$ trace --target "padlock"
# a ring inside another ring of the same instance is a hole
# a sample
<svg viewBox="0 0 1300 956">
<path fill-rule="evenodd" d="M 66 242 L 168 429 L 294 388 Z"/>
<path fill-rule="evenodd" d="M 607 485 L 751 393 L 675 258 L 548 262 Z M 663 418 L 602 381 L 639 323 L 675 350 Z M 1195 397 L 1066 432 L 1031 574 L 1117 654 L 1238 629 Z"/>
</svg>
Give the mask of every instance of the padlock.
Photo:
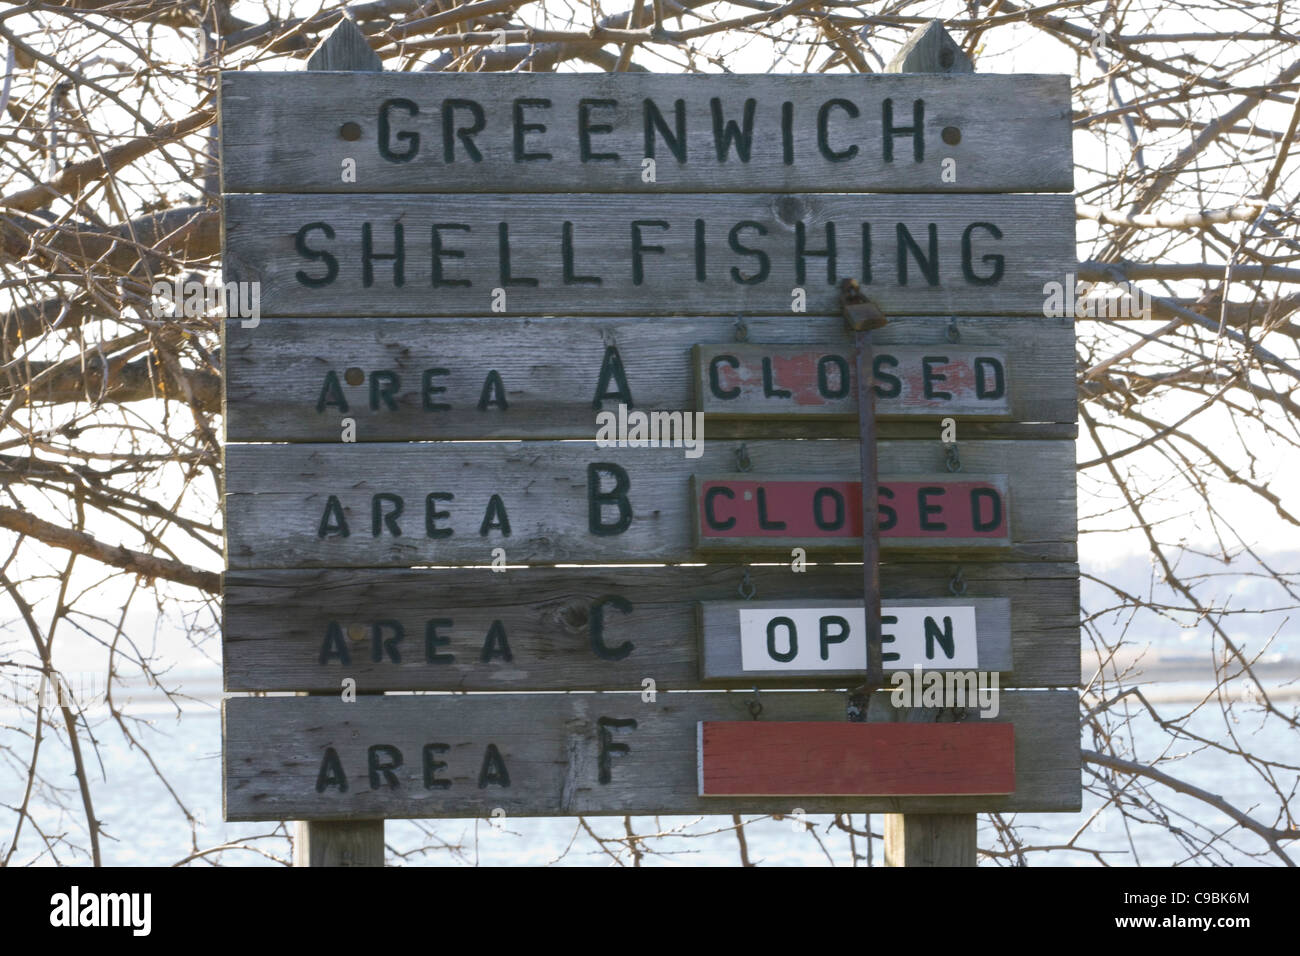
<svg viewBox="0 0 1300 956">
<path fill-rule="evenodd" d="M 862 295 L 859 283 L 852 278 L 845 278 L 840 284 L 840 301 L 844 317 L 849 328 L 856 332 L 868 331 L 882 327 L 888 323 L 882 311 L 869 299 Z"/>
<path fill-rule="evenodd" d="M 869 300 L 865 300 L 861 302 L 843 302 L 843 313 L 849 328 L 856 332 L 868 331 L 882 327 L 888 324 L 888 320 L 874 303 Z"/>
</svg>

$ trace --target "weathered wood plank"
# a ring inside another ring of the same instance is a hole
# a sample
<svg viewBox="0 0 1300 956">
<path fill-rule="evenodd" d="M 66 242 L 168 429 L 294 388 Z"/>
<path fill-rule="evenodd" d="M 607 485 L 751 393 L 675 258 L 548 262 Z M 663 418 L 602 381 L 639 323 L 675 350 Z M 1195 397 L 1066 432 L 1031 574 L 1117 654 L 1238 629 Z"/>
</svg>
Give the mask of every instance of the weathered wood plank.
<svg viewBox="0 0 1300 956">
<path fill-rule="evenodd" d="M 841 317 L 747 318 L 747 341 L 715 351 L 736 356 L 759 371 L 759 386 L 740 401 L 715 401 L 708 392 L 707 370 L 692 383 L 692 347 L 731 340 L 736 329 L 735 317 L 526 319 L 502 315 L 493 319 L 268 319 L 251 329 L 232 319 L 225 327 L 226 438 L 230 441 L 337 441 L 345 416 L 356 422 L 356 439 L 360 442 L 465 438 L 589 438 L 595 433 L 596 396 L 606 393 L 601 408 L 617 408 L 620 381 L 612 374 L 613 348 L 635 410 L 705 410 L 709 435 L 774 438 L 772 418 L 789 404 L 761 397 L 762 357 L 811 346 L 852 359 L 852 344 Z M 1005 355 L 1005 416 L 1009 422 L 1074 422 L 1077 412 L 1073 327 L 1067 320 L 990 317 L 955 320 L 960 342 L 950 342 L 948 317 L 891 317 L 891 324 L 872 334 L 881 354 Z M 998 401 L 927 400 L 898 375 L 899 368 L 881 361 L 876 408 L 886 438 L 891 420 L 923 418 L 926 437 L 938 438 L 937 418 L 954 414 L 959 420 L 958 439 L 997 436 L 1004 422 L 981 422 L 978 433 L 970 421 Z M 799 420 L 782 424 L 790 437 L 849 437 L 856 434 L 856 392 L 850 387 L 846 401 L 801 407 Z M 762 414 L 761 420 L 728 421 L 725 416 Z M 913 378 L 921 366 L 911 358 L 905 363 Z"/>
<path fill-rule="evenodd" d="M 860 278 L 866 292 L 888 314 L 1043 314 L 1044 284 L 1061 279 L 1075 265 L 1073 200 L 1066 195 L 900 196 L 825 194 L 657 195 L 653 197 L 587 194 L 532 196 L 526 203 L 511 194 L 396 195 L 230 195 L 225 198 L 225 280 L 260 283 L 261 315 L 485 315 L 750 314 L 793 315 L 801 303 L 809 314 L 839 314 L 837 284 L 843 275 Z"/>
<path fill-rule="evenodd" d="M 1072 183 L 1069 77 L 1062 75 L 986 75 L 961 78 L 875 75 L 747 75 L 403 73 L 358 76 L 226 71 L 222 76 L 220 99 L 223 187 L 226 192 L 455 192 L 474 191 L 663 193 L 771 190 L 809 191 L 1000 192 L 1069 191 Z M 348 157 L 357 163 L 353 182 L 344 181 L 341 164 Z M 654 158 L 654 181 L 647 181 L 643 159 Z M 919 99 L 922 119 L 915 134 L 915 108 Z"/>
<path fill-rule="evenodd" d="M 230 820 L 397 818 L 486 816 L 499 807 L 507 816 L 602 814 L 790 813 L 796 805 L 808 812 L 945 812 L 1078 811 L 1081 797 L 1077 694 L 1072 691 L 1010 691 L 1000 694 L 998 721 L 1015 726 L 1015 792 L 999 796 L 923 797 L 806 797 L 793 806 L 788 798 L 702 798 L 697 795 L 698 722 L 747 720 L 750 695 L 742 693 L 660 693 L 650 702 L 635 694 L 441 695 L 359 696 L 353 704 L 325 697 L 230 698 L 223 702 L 225 819 Z M 764 721 L 841 721 L 846 717 L 846 695 L 830 692 L 763 692 Z M 868 710 L 868 720 L 933 723 L 938 713 L 892 707 L 888 693 L 877 693 Z"/>
<path fill-rule="evenodd" d="M 730 799 L 739 796 L 920 796 L 1010 794 L 1015 786 L 1013 725 L 1005 723 L 908 723 L 782 722 L 753 720 L 702 722 L 699 727 L 699 796 Z"/>
<path fill-rule="evenodd" d="M 708 440 L 692 449 L 608 447 L 583 442 L 236 445 L 226 446 L 227 555 L 229 568 L 338 567 L 487 564 L 501 547 L 510 563 L 678 562 L 693 559 L 691 476 L 733 470 L 740 443 Z M 1005 473 L 1009 478 L 1009 546 L 996 551 L 1001 560 L 1076 560 L 1074 445 L 1068 441 L 971 442 L 961 445 L 964 479 Z M 747 442 L 754 477 L 780 478 L 796 465 L 805 474 L 841 475 L 856 468 L 858 448 L 854 441 Z M 882 442 L 879 450 L 884 480 L 942 471 L 945 453 L 940 442 Z M 960 548 L 941 543 L 895 546 L 885 537 L 886 550 L 931 558 L 989 553 L 986 547 Z M 852 554 L 852 539 L 826 540 L 809 555 Z"/>
<path fill-rule="evenodd" d="M 754 686 L 753 675 L 728 679 L 727 642 L 710 644 L 719 656 L 701 661 L 697 601 L 711 607 L 737 599 L 743 570 L 732 565 L 698 567 L 548 569 L 515 567 L 503 573 L 474 569 L 229 571 L 224 580 L 224 672 L 227 691 L 339 691 L 344 677 L 355 679 L 358 692 L 418 690 L 640 690 L 647 678 L 660 690 L 688 690 L 716 686 Z M 1004 657 L 981 658 L 982 669 L 1001 671 L 1000 686 L 1075 686 L 1080 680 L 1078 569 L 1074 564 L 979 563 L 964 566 L 965 592 L 955 599 L 950 593 L 951 565 L 885 563 L 880 570 L 884 603 L 951 599 L 976 606 L 981 636 L 1010 632 L 1010 648 Z M 749 568 L 755 605 L 773 602 L 861 602 L 861 572 L 854 566 L 812 565 L 796 574 L 787 566 Z M 763 675 L 764 687 L 848 687 L 843 674 L 791 675 L 772 672 Z M 350 660 L 322 653 L 333 626 L 346 638 Z M 381 646 L 399 633 L 406 635 L 395 656 Z M 377 629 L 382 651 L 377 662 L 372 652 Z M 1009 621 L 998 609 L 1009 603 Z"/>
<path fill-rule="evenodd" d="M 698 628 L 702 679 L 765 682 L 770 678 L 813 677 L 823 682 L 832 674 L 849 681 L 866 671 L 866 646 L 862 600 L 799 598 L 795 600 L 705 602 L 699 605 Z M 911 670 L 916 664 L 928 670 L 1011 671 L 1011 604 L 1007 598 L 891 599 L 881 602 L 884 671 Z"/>
</svg>

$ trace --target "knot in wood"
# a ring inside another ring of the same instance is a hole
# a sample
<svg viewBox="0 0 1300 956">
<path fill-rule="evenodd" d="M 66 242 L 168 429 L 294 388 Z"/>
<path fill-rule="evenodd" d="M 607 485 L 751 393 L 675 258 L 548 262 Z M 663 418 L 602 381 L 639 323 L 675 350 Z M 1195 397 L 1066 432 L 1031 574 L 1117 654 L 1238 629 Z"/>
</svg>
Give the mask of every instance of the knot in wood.
<svg viewBox="0 0 1300 956">
<path fill-rule="evenodd" d="M 778 198 L 774 205 L 776 216 L 785 225 L 792 226 L 803 219 L 807 210 L 805 204 L 799 197 L 787 195 Z"/>
<path fill-rule="evenodd" d="M 571 628 L 578 629 L 588 626 L 589 618 L 588 608 L 585 604 L 577 603 L 573 603 L 566 607 L 561 614 L 564 624 Z"/>
</svg>

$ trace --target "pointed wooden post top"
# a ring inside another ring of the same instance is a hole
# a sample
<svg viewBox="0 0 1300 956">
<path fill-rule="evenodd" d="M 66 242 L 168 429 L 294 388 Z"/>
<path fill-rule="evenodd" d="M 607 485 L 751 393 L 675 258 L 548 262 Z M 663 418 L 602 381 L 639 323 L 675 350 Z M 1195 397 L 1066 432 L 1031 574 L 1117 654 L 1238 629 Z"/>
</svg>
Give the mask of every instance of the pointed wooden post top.
<svg viewBox="0 0 1300 956">
<path fill-rule="evenodd" d="M 345 17 L 326 35 L 307 59 L 306 69 L 315 71 L 383 71 L 381 58 L 371 49 L 365 36 L 353 21 Z"/>
<path fill-rule="evenodd" d="M 973 63 L 947 32 L 941 20 L 935 19 L 914 31 L 885 69 L 886 73 L 939 73 L 954 74 L 975 72 Z"/>
</svg>

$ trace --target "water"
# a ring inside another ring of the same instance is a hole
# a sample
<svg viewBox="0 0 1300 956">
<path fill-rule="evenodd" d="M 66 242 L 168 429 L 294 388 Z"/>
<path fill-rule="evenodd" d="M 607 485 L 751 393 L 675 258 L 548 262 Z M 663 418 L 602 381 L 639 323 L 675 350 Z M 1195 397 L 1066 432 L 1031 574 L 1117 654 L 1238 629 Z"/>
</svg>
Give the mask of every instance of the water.
<svg viewBox="0 0 1300 956">
<path fill-rule="evenodd" d="M 92 797 L 104 831 L 102 855 L 106 865 L 171 865 L 199 850 L 244 840 L 262 851 L 230 850 L 210 859 L 229 865 L 274 865 L 291 853 L 284 828 L 271 823 L 224 823 L 221 819 L 221 726 L 214 683 L 204 674 L 205 682 L 185 681 L 186 692 L 197 697 L 179 715 L 155 701 L 136 701 L 130 711 L 144 723 L 133 728 L 196 821 L 194 837 L 181 809 L 139 750 L 128 745 L 115 725 L 101 722 L 96 729 L 103 774 L 93 762 Z M 385 838 L 391 848 L 408 855 L 402 865 L 617 865 L 575 819 L 508 819 L 500 829 L 483 820 L 388 821 Z M 643 844 L 643 865 L 737 865 L 741 856 L 731 817 L 635 817 L 632 826 L 637 834 L 661 834 Z M 794 820 L 755 819 L 745 830 L 750 861 L 767 865 L 851 865 L 849 838 L 826 816 L 808 816 L 811 832 Z M 1241 762 L 1188 745 L 1179 745 L 1174 752 L 1187 754 L 1165 770 L 1270 823 L 1280 802 L 1260 775 L 1249 772 Z M 1111 807 L 1076 842 L 1107 854 L 1108 863 L 1170 865 L 1184 862 L 1189 854 L 1163 826 L 1132 820 L 1127 829 L 1118 811 Z M 40 763 L 49 782 L 63 787 L 65 811 L 40 805 L 34 812 L 38 826 L 47 833 L 67 832 L 70 842 L 84 844 L 84 819 L 69 756 L 59 740 L 46 736 Z M 1230 724 L 1216 711 L 1201 711 L 1188 722 L 1189 730 L 1215 740 L 1226 739 L 1230 728 L 1250 751 L 1296 763 L 1296 731 L 1284 732 L 1275 719 L 1262 731 L 1246 707 L 1238 723 Z M 1013 820 L 1026 842 L 1040 847 L 1064 844 L 1086 821 L 1099 800 L 1086 794 L 1084 814 L 1023 814 Z M 14 729 L 15 713 L 5 715 L 0 745 L 8 746 L 0 802 L 12 807 L 22 800 L 18 776 L 31 744 Z M 1179 826 L 1194 830 L 1179 814 L 1220 831 L 1232 823 L 1226 813 L 1156 786 Z M 1214 860 L 1237 865 L 1279 862 L 1276 857 L 1251 857 L 1265 849 L 1261 839 L 1247 834 L 1233 838 L 1240 848 L 1224 847 Z M 1142 715 L 1131 723 L 1138 757 L 1153 759 L 1169 738 Z M 1054 849 L 1029 854 L 1029 865 L 1097 865 L 1093 855 Z M 600 837 L 624 837 L 622 818 L 588 818 L 589 827 Z M 28 823 L 14 860 L 29 860 L 40 854 L 40 839 Z M 995 846 L 991 825 L 981 817 L 980 847 Z M 87 857 L 60 848 L 57 862 L 85 864 Z M 1187 705 L 1169 701 L 1158 705 L 1162 715 L 1177 716 Z M 6 812 L 3 850 L 9 848 L 14 815 Z M 1284 789 L 1296 787 L 1295 771 L 1278 773 Z M 865 826 L 862 814 L 850 819 L 859 831 Z M 881 863 L 883 847 L 875 841 L 875 861 Z M 884 820 L 874 815 L 871 826 L 878 833 Z M 865 855 L 865 841 L 858 839 L 858 852 Z M 37 862 L 55 862 L 47 853 Z M 631 862 L 624 848 L 620 860 Z"/>
<path fill-rule="evenodd" d="M 128 712 L 145 724 L 131 726 L 177 794 L 170 794 L 139 750 L 128 744 L 117 727 L 103 720 L 103 707 L 91 709 L 103 772 L 85 742 L 95 810 L 104 827 L 103 860 L 112 865 L 173 864 L 200 850 L 243 841 L 254 847 L 201 858 L 231 865 L 274 865 L 291 851 L 282 825 L 222 823 L 221 786 L 220 668 L 181 641 L 182 630 L 161 629 L 159 652 L 184 664 L 167 679 L 191 697 L 179 714 L 147 687 L 119 688 L 114 699 L 134 698 Z M 406 865 L 613 865 L 612 859 L 574 819 L 509 819 L 500 831 L 483 820 L 389 821 L 385 839 Z M 1210 643 L 1204 623 L 1145 611 L 1129 622 L 1121 611 L 1094 625 L 1108 632 L 1122 626 L 1142 635 L 1142 648 L 1130 643 L 1120 656 L 1145 671 L 1125 678 L 1124 687 L 1140 686 L 1163 718 L 1178 717 L 1208 689 Z M 1286 594 L 1236 563 L 1231 589 L 1232 607 L 1270 609 L 1224 619 L 1236 644 L 1264 654 L 1254 669 L 1266 685 L 1279 690 L 1278 707 L 1293 715 L 1300 692 L 1300 652 Z M 1206 790 L 1269 825 L 1297 786 L 1296 770 L 1275 770 L 1283 798 L 1241 760 L 1189 743 L 1176 743 L 1164 771 Z M 730 817 L 633 819 L 633 832 L 663 834 L 643 844 L 645 865 L 737 865 L 740 845 Z M 750 860 L 768 865 L 850 865 L 850 839 L 826 817 L 810 816 L 811 832 L 792 820 L 757 819 L 745 829 Z M 1167 828 L 1139 814 L 1127 821 L 1111 806 L 1078 836 L 1074 844 L 1100 851 L 1108 863 L 1170 865 L 1188 860 L 1189 852 Z M 86 845 L 84 814 L 62 734 L 47 734 L 39 763 L 48 785 L 60 788 L 62 811 L 43 798 L 31 801 L 37 825 L 48 834 L 68 834 L 56 849 L 58 863 L 88 863 L 71 845 Z M 1259 731 L 1258 708 L 1240 704 L 1237 723 L 1225 719 L 1212 702 L 1188 722 L 1189 730 L 1214 741 L 1229 741 L 1235 733 L 1246 750 L 1300 765 L 1300 733 L 1273 718 Z M 8 852 L 19 803 L 32 741 L 23 732 L 31 717 L 0 705 L 0 854 Z M 1023 814 L 1011 820 L 1027 843 L 1044 848 L 1070 842 L 1101 802 L 1085 792 L 1083 814 Z M 1226 812 L 1153 783 L 1150 787 L 1172 813 L 1170 824 L 1195 834 L 1199 825 L 1225 831 L 1233 822 Z M 1131 748 L 1141 762 L 1155 759 L 1171 742 L 1134 699 L 1129 701 Z M 1104 574 L 1159 603 L 1173 603 L 1166 587 L 1151 579 L 1145 558 L 1122 558 Z M 1233 846 L 1213 851 L 1215 863 L 1277 864 L 1258 837 L 1238 831 Z M 1055 848 L 1029 854 L 1030 865 L 1098 865 L 1095 855 Z M 1113 594 L 1086 577 L 1082 583 L 1085 614 L 1095 614 L 1116 603 Z M 12 859 L 54 863 L 29 823 Z M 587 823 L 599 837 L 624 837 L 622 818 L 594 818 Z M 69 633 L 64 651 L 93 674 L 91 650 L 72 647 Z M 1189 558 L 1186 572 L 1221 573 L 1221 565 Z M 72 690 L 83 701 L 104 690 L 93 678 Z M 989 820 L 981 818 L 980 847 L 998 846 Z M 1295 567 L 1294 553 L 1270 556 L 1276 566 Z M 177 799 L 196 819 L 193 835 Z M 1084 749 L 1103 749 L 1086 733 Z M 884 850 L 876 840 L 873 856 L 879 864 Z M 858 814 L 850 822 L 861 831 L 866 821 Z M 874 816 L 871 827 L 879 833 L 884 819 Z M 1084 784 L 1095 782 L 1085 767 Z"/>
</svg>

